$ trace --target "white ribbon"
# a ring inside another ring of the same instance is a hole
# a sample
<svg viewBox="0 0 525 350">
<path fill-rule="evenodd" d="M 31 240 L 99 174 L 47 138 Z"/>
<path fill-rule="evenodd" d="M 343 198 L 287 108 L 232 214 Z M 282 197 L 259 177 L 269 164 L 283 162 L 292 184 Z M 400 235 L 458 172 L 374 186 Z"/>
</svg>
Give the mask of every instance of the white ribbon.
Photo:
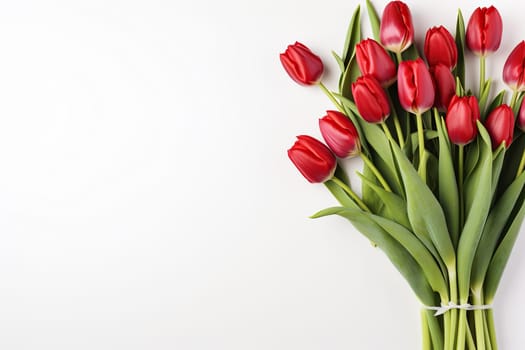
<svg viewBox="0 0 525 350">
<path fill-rule="evenodd" d="M 459 305 L 451 301 L 447 304 L 443 304 L 440 306 L 424 306 L 425 309 L 430 310 L 435 310 L 434 316 L 438 316 L 444 314 L 450 310 L 455 309 L 460 309 L 469 311 L 478 310 L 484 310 L 491 309 L 493 305 L 472 305 L 467 303 L 465 304 L 461 304 Z"/>
</svg>

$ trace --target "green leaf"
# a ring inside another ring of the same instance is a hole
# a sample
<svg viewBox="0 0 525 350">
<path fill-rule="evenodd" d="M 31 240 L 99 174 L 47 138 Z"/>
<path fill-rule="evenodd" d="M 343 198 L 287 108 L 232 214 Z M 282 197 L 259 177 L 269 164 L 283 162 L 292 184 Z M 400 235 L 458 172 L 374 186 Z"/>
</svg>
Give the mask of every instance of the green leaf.
<svg viewBox="0 0 525 350">
<path fill-rule="evenodd" d="M 332 54 L 338 65 L 340 69 L 340 70 L 342 74 L 345 70 L 345 66 L 344 62 L 340 56 L 334 51 L 332 51 Z"/>
<path fill-rule="evenodd" d="M 456 247 L 459 237 L 459 198 L 454 165 L 451 153 L 451 149 L 443 118 L 435 111 L 434 115 L 436 120 L 437 132 L 439 136 L 438 191 L 438 197 L 445 214 L 448 229 L 453 243 Z"/>
<path fill-rule="evenodd" d="M 409 143 L 413 146 L 411 150 L 412 154 L 418 155 L 419 142 L 418 141 L 418 133 L 416 132 L 412 132 L 414 133 L 411 133 L 409 138 L 411 142 Z M 434 140 L 432 139 L 437 139 L 439 136 L 438 132 L 433 130 L 424 130 L 424 137 L 425 141 Z"/>
<path fill-rule="evenodd" d="M 497 199 L 514 180 L 516 176 L 517 171 L 525 146 L 525 134 L 520 133 L 514 140 L 506 152 L 503 166 L 501 167 L 506 170 L 501 172 L 497 190 L 495 195 Z"/>
<path fill-rule="evenodd" d="M 488 217 L 477 249 L 472 267 L 472 280 L 471 285 L 473 289 L 478 291 L 482 288 L 486 273 L 498 242 L 505 226 L 511 216 L 513 209 L 523 189 L 525 182 L 525 173 L 522 173 L 509 187 L 492 208 Z"/>
<path fill-rule="evenodd" d="M 484 110 L 484 106 L 486 105 L 490 91 L 491 85 L 491 79 L 490 79 L 485 82 L 485 83 L 479 99 L 479 104 L 481 112 L 481 120 L 484 121 L 487 114 Z"/>
<path fill-rule="evenodd" d="M 361 41 L 361 34 L 360 11 L 360 6 L 358 6 L 354 12 L 349 25 L 344 45 L 342 57 L 345 67 L 348 67 L 350 60 L 354 55 L 355 45 Z"/>
<path fill-rule="evenodd" d="M 458 54 L 458 60 L 457 65 L 453 72 L 454 76 L 457 76 L 462 86 L 466 85 L 465 84 L 465 53 L 464 55 L 465 49 L 465 26 L 463 16 L 460 10 L 458 8 L 458 12 L 456 26 L 456 34 L 455 38 Z"/>
<path fill-rule="evenodd" d="M 375 177 L 372 170 L 364 163 L 363 173 L 366 178 L 370 180 L 367 182 L 362 181 L 362 196 L 363 200 L 371 210 L 372 212 L 377 213 L 382 213 L 385 211 L 385 207 L 384 203 L 374 190 L 369 184 L 369 182 L 373 182 L 377 185 L 377 182 L 374 181 Z"/>
<path fill-rule="evenodd" d="M 420 55 L 417 48 L 413 43 L 409 48 L 402 53 L 402 56 L 404 60 L 414 60 L 420 57 Z"/>
<path fill-rule="evenodd" d="M 343 189 L 332 181 L 325 181 L 324 184 L 332 194 L 338 201 L 342 206 L 350 208 L 360 208 L 355 203 Z"/>
<path fill-rule="evenodd" d="M 339 208 L 329 208 L 314 214 L 314 217 L 318 217 L 335 214 L 343 217 L 351 221 L 355 228 L 359 231 L 371 241 L 375 243 L 387 256 L 393 264 L 404 277 L 420 300 L 426 305 L 433 305 L 435 302 L 434 294 L 429 284 L 421 267 L 418 263 L 410 254 L 405 247 L 398 242 L 378 224 L 371 219 L 367 213 L 354 209 L 337 207 Z"/>
<path fill-rule="evenodd" d="M 494 195 L 495 190 L 496 190 L 500 174 L 502 169 L 506 151 L 505 147 L 502 143 L 494 153 L 493 156 L 492 183 L 492 194 Z"/>
<path fill-rule="evenodd" d="M 343 74 L 341 75 L 339 85 L 340 94 L 345 97 L 349 99 L 353 98 L 351 91 L 351 85 L 361 74 L 354 55 L 353 55 L 350 60 Z"/>
<path fill-rule="evenodd" d="M 410 229 L 410 222 L 409 222 L 406 210 L 406 204 L 404 200 L 399 196 L 392 192 L 388 192 L 376 183 L 368 178 L 364 175 L 358 173 L 363 182 L 373 190 L 377 196 L 385 206 L 387 212 L 385 216 L 386 217 Z"/>
<path fill-rule="evenodd" d="M 480 142 L 479 137 L 469 144 L 470 145 L 465 146 L 465 153 L 464 176 L 465 179 L 468 179 L 471 174 L 477 166 L 480 154 Z"/>
<path fill-rule="evenodd" d="M 372 187 L 367 182 L 361 181 L 361 192 L 363 196 L 363 200 L 373 213 L 383 213 L 385 209 L 384 210 L 385 205 L 381 199 L 376 193 Z M 365 163 L 363 167 L 363 175 L 370 181 L 374 181 L 370 179 L 375 179 L 373 171 Z"/>
<path fill-rule="evenodd" d="M 500 281 L 520 230 L 525 214 L 525 202 L 522 200 L 517 213 L 509 227 L 503 239 L 499 245 L 490 263 L 486 276 L 484 288 L 485 296 L 485 302 L 491 305 Z"/>
<path fill-rule="evenodd" d="M 377 124 L 363 123 L 362 125 L 364 134 L 371 148 L 377 153 L 378 157 L 374 157 L 372 161 L 383 175 L 385 179 L 394 192 L 400 195 L 404 196 L 402 187 L 394 161 L 388 139 L 381 128 Z"/>
<path fill-rule="evenodd" d="M 506 90 L 503 90 L 498 93 L 498 94 L 493 100 L 487 109 L 487 110 L 486 114 L 488 115 L 491 111 L 502 104 L 506 93 Z"/>
<path fill-rule="evenodd" d="M 350 185 L 350 182 L 347 174 L 344 168 L 341 164 L 341 163 L 340 159 L 337 163 L 336 170 L 334 174 L 335 178 L 336 177 L 345 183 L 349 185 Z"/>
<path fill-rule="evenodd" d="M 403 180 L 407 201 L 407 210 L 409 219 L 414 232 L 421 239 L 425 239 L 430 238 L 439 255 L 436 259 L 440 259 L 446 264 L 447 268 L 455 265 L 455 254 L 448 230 L 444 213 L 438 201 L 427 185 L 423 182 L 415 169 L 403 153 L 395 143 L 390 143 Z"/>
<path fill-rule="evenodd" d="M 467 183 L 465 189 L 471 193 L 472 203 L 467 215 L 463 229 L 460 236 L 457 251 L 457 262 L 458 282 L 460 301 L 463 303 L 468 301 L 470 286 L 470 280 L 474 256 L 483 231 L 483 227 L 489 213 L 492 195 L 492 149 L 490 137 L 482 124 L 478 120 L 478 128 L 482 141 L 480 152 L 479 164 L 471 176 L 470 182 L 471 186 Z"/>
<path fill-rule="evenodd" d="M 338 93 L 334 93 L 334 96 L 338 98 L 343 106 L 347 108 L 354 114 L 357 116 L 359 116 L 359 112 L 356 105 L 355 104 L 351 99 L 343 95 Z"/>
<path fill-rule="evenodd" d="M 358 132 L 359 138 L 361 142 L 362 148 L 364 152 L 368 153 L 368 145 L 362 129 L 361 124 L 366 122 L 360 117 L 356 106 L 354 102 L 342 95 L 334 92 L 332 92 L 334 96 L 338 98 L 345 112 L 345 114 L 352 122 L 356 128 Z"/>
<path fill-rule="evenodd" d="M 403 246 L 419 264 L 423 271 L 432 289 L 440 294 L 442 300 L 448 300 L 448 286 L 446 282 L 447 278 L 443 274 L 431 253 L 426 248 L 416 237 L 413 232 L 411 232 L 405 227 L 394 221 L 372 214 L 366 214 L 379 225 Z"/>
<path fill-rule="evenodd" d="M 373 35 L 374 39 L 379 42 L 380 40 L 380 19 L 373 5 L 370 1 L 371 0 L 366 0 L 366 4 L 370 22 Z"/>
<path fill-rule="evenodd" d="M 513 111 L 514 115 L 518 115 L 518 113 L 523 102 L 525 96 L 523 93 L 519 93 L 518 97 L 515 104 L 513 108 Z"/>
</svg>

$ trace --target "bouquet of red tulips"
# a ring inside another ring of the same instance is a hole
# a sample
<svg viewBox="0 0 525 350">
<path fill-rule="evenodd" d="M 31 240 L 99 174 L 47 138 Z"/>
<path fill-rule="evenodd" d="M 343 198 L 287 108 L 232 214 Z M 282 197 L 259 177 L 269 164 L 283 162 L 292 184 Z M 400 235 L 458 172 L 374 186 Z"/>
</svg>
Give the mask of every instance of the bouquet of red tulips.
<svg viewBox="0 0 525 350">
<path fill-rule="evenodd" d="M 525 88 L 525 41 L 520 42 L 508 57 L 501 74 L 510 91 L 492 92 L 491 81 L 485 77 L 486 58 L 499 48 L 502 37 L 502 18 L 495 7 L 475 9 L 466 26 L 459 10 L 454 37 L 443 25 L 428 29 L 421 53 L 413 43 L 414 31 L 409 7 L 401 1 L 389 2 L 380 18 L 371 3 L 366 1 L 374 39 L 362 39 L 359 6 L 353 14 L 342 55 L 333 54 L 341 70 L 337 92 L 330 90 L 321 81 L 324 65 L 320 58 L 303 44 L 290 45 L 280 57 L 285 70 L 298 84 L 319 86 L 336 107 L 318 121 L 325 143 L 302 134 L 288 151 L 289 158 L 306 179 L 313 183 L 323 183 L 340 204 L 313 214 L 314 218 L 336 214 L 349 220 L 359 231 L 384 252 L 410 285 L 422 304 L 423 349 L 497 349 L 492 303 L 525 214 L 525 152 L 525 104 L 523 100 Z M 364 167 L 360 174 L 362 188 L 360 196 L 355 193 L 338 158 L 362 157 Z M 479 57 L 479 86 L 465 87 L 465 48 Z"/>
</svg>

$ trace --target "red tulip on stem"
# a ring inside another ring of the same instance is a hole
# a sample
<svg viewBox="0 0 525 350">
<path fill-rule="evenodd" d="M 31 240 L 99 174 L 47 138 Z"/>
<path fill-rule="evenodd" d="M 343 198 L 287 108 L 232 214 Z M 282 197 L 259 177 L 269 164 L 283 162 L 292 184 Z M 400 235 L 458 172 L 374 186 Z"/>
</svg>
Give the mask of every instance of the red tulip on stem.
<svg viewBox="0 0 525 350">
<path fill-rule="evenodd" d="M 372 75 L 384 88 L 389 86 L 396 80 L 396 65 L 386 50 L 376 41 L 372 39 L 366 39 L 356 45 L 356 60 L 362 74 L 365 75 Z"/>
<path fill-rule="evenodd" d="M 363 211 L 370 211 L 366 205 L 355 193 L 351 188 L 338 178 L 334 176 L 337 165 L 336 157 L 327 146 L 318 140 L 308 135 L 299 135 L 295 143 L 288 151 L 288 156 L 292 162 L 305 178 L 312 183 L 322 183 L 331 180 L 344 190 L 357 204 Z"/>
<path fill-rule="evenodd" d="M 484 95 L 486 63 L 485 58 L 487 54 L 494 52 L 499 48 L 502 37 L 503 26 L 502 19 L 497 9 L 493 6 L 487 8 L 485 7 L 476 9 L 471 16 L 468 23 L 466 31 L 466 45 L 471 51 L 480 57 L 480 74 L 479 97 Z M 484 110 L 484 106 L 480 106 L 482 111 Z"/>
<path fill-rule="evenodd" d="M 307 47 L 297 41 L 294 45 L 289 45 L 285 52 L 280 54 L 280 59 L 284 68 L 291 78 L 299 84 L 308 86 L 309 85 L 314 85 L 320 81 L 324 68 L 323 63 L 319 56 L 316 55 Z"/>
<path fill-rule="evenodd" d="M 430 67 L 440 64 L 452 69 L 456 67 L 458 53 L 456 44 L 454 38 L 446 28 L 442 26 L 434 27 L 429 29 L 426 34 L 424 46 L 424 50 L 425 56 Z"/>
<path fill-rule="evenodd" d="M 387 95 L 385 91 L 376 79 L 371 75 L 367 75 L 360 77 L 352 84 L 351 88 L 355 103 L 361 117 L 369 123 L 382 123 L 390 116 L 390 108 Z"/>
<path fill-rule="evenodd" d="M 399 62 L 401 62 L 401 53 L 408 48 L 412 44 L 414 36 L 414 30 L 410 11 L 407 5 L 401 1 L 393 1 L 388 3 L 383 12 L 382 19 L 380 25 L 380 39 L 382 44 L 390 51 L 396 53 Z"/>
<path fill-rule="evenodd" d="M 511 99 L 510 106 L 514 109 L 517 98 L 520 92 L 525 91 L 525 41 L 521 41 L 513 50 L 509 55 L 504 65 L 503 74 L 503 79 L 506 84 L 513 90 L 513 94 Z"/>
<path fill-rule="evenodd" d="M 332 151 L 336 156 L 343 159 L 353 157 L 359 154 L 361 150 L 361 146 L 357 130 L 351 120 L 345 115 L 337 111 L 327 111 L 327 114 L 323 117 L 319 119 L 319 125 L 321 133 L 325 141 Z"/>
<path fill-rule="evenodd" d="M 502 19 L 498 11 L 494 6 L 478 8 L 474 11 L 469 20 L 466 31 L 466 43 L 468 48 L 478 56 L 484 56 L 489 53 L 494 52 L 499 48 L 502 37 L 503 26 Z"/>
<path fill-rule="evenodd" d="M 306 135 L 299 135 L 295 143 L 288 151 L 289 158 L 305 178 L 312 183 L 322 183 L 332 178 L 335 172 L 337 164 L 336 159 L 334 155 L 327 146 L 313 137 Z"/>
<path fill-rule="evenodd" d="M 498 148 L 502 143 L 506 149 L 512 144 L 514 128 L 515 121 L 513 112 L 510 106 L 503 104 L 492 110 L 485 122 L 485 126 L 491 138 L 493 149 Z"/>
<path fill-rule="evenodd" d="M 416 115 L 417 123 L 419 150 L 419 172 L 422 179 L 426 180 L 426 155 L 424 141 L 424 134 L 422 118 L 422 114 L 428 110 L 433 106 L 435 98 L 435 93 L 432 78 L 428 69 L 423 60 L 419 58 L 413 61 L 404 61 L 399 64 L 398 73 L 398 94 L 400 103 L 404 109 Z"/>
<path fill-rule="evenodd" d="M 453 96 L 455 96 L 456 84 L 455 78 L 450 70 L 446 65 L 439 64 L 434 66 L 429 69 L 434 83 L 435 91 L 435 99 L 434 106 L 441 111 L 446 111 L 449 104 Z"/>
<path fill-rule="evenodd" d="M 450 141 L 457 145 L 463 146 L 473 141 L 477 135 L 477 122 L 480 118 L 480 112 L 478 102 L 475 96 L 467 96 L 461 97 L 457 96 L 453 96 L 448 107 L 445 121 Z"/>
</svg>

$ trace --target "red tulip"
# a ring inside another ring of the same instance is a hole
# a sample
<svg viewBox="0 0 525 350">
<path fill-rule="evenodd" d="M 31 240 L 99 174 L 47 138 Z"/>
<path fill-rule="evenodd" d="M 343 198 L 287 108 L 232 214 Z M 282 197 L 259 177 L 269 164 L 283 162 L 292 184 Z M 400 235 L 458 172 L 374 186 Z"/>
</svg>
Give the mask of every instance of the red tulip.
<svg viewBox="0 0 525 350">
<path fill-rule="evenodd" d="M 321 78 L 324 68 L 322 60 L 303 44 L 297 42 L 293 45 L 289 45 L 285 52 L 280 54 L 280 59 L 283 66 L 291 78 L 299 84 L 304 85 L 312 85 L 317 83 Z"/>
<path fill-rule="evenodd" d="M 519 128 L 523 131 L 525 131 L 525 99 L 524 99 L 521 104 L 520 109 L 518 113 L 517 122 Z"/>
<path fill-rule="evenodd" d="M 372 39 L 366 39 L 356 45 L 356 60 L 362 74 L 365 75 L 371 74 L 384 88 L 389 86 L 396 80 L 396 65 L 386 50 L 376 41 Z"/>
<path fill-rule="evenodd" d="M 477 135 L 477 127 L 476 122 L 480 119 L 480 114 L 478 102 L 475 96 L 465 96 L 463 97 L 453 96 L 448 108 L 445 121 L 449 137 L 453 144 L 464 145 L 469 143 L 475 139 Z"/>
<path fill-rule="evenodd" d="M 513 139 L 514 126 L 515 122 L 513 112 L 510 106 L 504 104 L 497 107 L 490 113 L 485 122 L 485 126 L 491 138 L 492 142 L 493 149 L 495 149 L 504 142 L 504 147 L 509 147 Z"/>
<path fill-rule="evenodd" d="M 434 66 L 438 64 L 442 64 L 446 66 L 450 69 L 452 69 L 456 66 L 458 53 L 456 44 L 454 38 L 446 28 L 442 26 L 434 27 L 427 31 L 424 46 L 424 50 L 427 61 L 430 67 Z"/>
<path fill-rule="evenodd" d="M 366 75 L 358 78 L 352 85 L 352 92 L 356 106 L 362 118 L 368 122 L 373 123 L 381 123 L 389 117 L 390 113 L 390 108 L 388 98 L 385 91 L 374 77 L 370 75 Z"/>
<path fill-rule="evenodd" d="M 404 61 L 399 64 L 398 73 L 398 89 L 399 101 L 404 109 L 415 114 L 422 114 L 433 106 L 435 98 L 435 93 L 432 79 L 429 71 L 422 59 L 419 58 L 413 61 Z"/>
<path fill-rule="evenodd" d="M 297 140 L 293 146 L 288 151 L 288 155 L 290 159 L 305 178 L 312 183 L 319 183 L 327 181 L 333 177 L 337 165 L 336 158 L 329 148 L 315 138 L 305 135 L 297 136 Z"/>
<path fill-rule="evenodd" d="M 435 97 L 434 106 L 438 108 L 439 110 L 444 111 L 446 110 L 452 98 L 455 94 L 456 84 L 455 79 L 449 68 L 447 66 L 439 64 L 429 69 L 434 83 L 435 91 Z"/>
<path fill-rule="evenodd" d="M 383 12 L 380 28 L 380 39 L 382 44 L 389 50 L 395 52 L 402 52 L 408 48 L 412 43 L 414 35 L 414 30 L 410 11 L 407 5 L 400 1 L 393 1 L 388 3 Z"/>
<path fill-rule="evenodd" d="M 487 53 L 496 51 L 500 45 L 502 37 L 502 19 L 497 9 L 493 6 L 486 8 L 487 7 L 480 8 L 478 7 L 473 13 L 469 20 L 466 32 L 466 43 L 468 48 L 477 55 L 482 56 L 486 55 Z"/>
<path fill-rule="evenodd" d="M 525 41 L 521 41 L 513 50 L 508 57 L 505 63 L 503 71 L 503 79 L 506 84 L 514 90 L 525 91 Z"/>
<path fill-rule="evenodd" d="M 360 142 L 358 133 L 354 125 L 347 116 L 337 111 L 327 111 L 327 115 L 320 119 L 319 120 L 319 125 L 321 133 L 325 141 L 335 155 L 340 158 L 350 158 L 360 153 Z"/>
</svg>

